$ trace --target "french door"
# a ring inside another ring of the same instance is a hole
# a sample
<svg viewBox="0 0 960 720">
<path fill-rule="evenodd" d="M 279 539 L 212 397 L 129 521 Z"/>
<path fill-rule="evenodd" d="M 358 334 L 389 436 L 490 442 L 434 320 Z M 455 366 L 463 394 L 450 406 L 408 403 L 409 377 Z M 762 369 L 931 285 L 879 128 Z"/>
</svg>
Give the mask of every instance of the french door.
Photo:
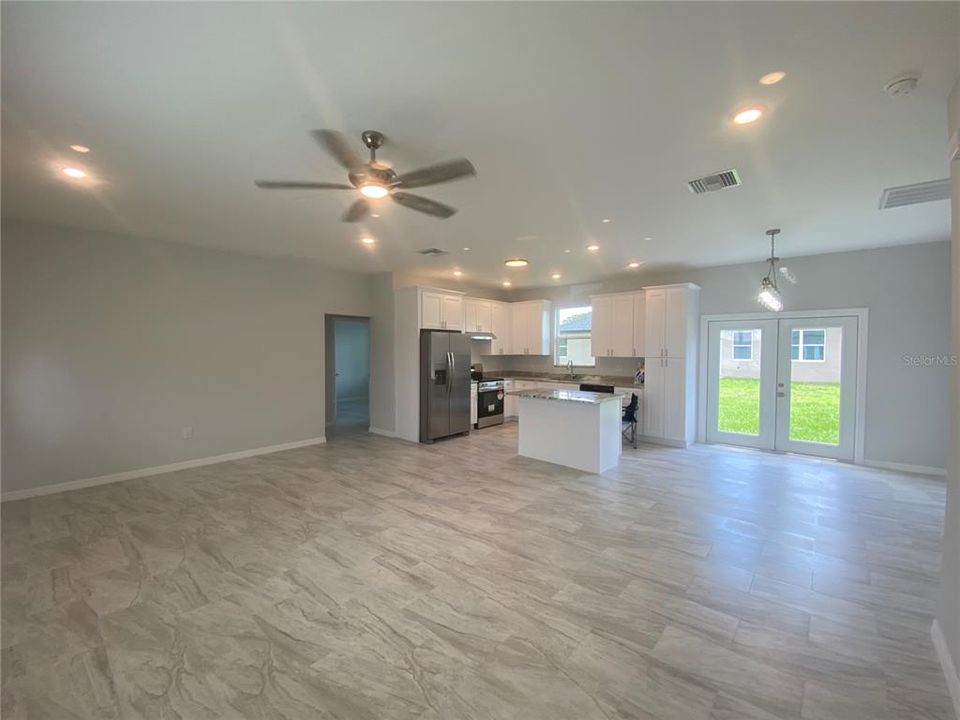
<svg viewBox="0 0 960 720">
<path fill-rule="evenodd" d="M 815 455 L 853 461 L 855 453 L 859 317 L 837 315 L 825 317 L 797 317 L 710 321 L 707 328 L 706 441 Z"/>
</svg>

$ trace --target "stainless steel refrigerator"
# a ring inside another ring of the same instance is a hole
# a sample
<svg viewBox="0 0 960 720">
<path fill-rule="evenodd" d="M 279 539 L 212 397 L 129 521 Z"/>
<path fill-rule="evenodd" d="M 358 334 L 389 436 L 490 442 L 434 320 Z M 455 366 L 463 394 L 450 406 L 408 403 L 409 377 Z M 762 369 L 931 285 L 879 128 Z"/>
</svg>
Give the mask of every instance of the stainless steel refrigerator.
<svg viewBox="0 0 960 720">
<path fill-rule="evenodd" d="M 420 341 L 421 372 L 420 377 L 420 441 L 426 444 L 447 436 L 470 432 L 470 370 L 471 356 L 469 339 L 461 333 L 447 331 L 421 330 Z"/>
</svg>

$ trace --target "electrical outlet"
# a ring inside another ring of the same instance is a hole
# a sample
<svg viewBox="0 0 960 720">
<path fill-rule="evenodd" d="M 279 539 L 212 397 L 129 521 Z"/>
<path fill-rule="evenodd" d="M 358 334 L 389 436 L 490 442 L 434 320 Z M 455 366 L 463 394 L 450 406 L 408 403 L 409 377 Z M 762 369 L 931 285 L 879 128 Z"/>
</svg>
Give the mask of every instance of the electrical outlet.
<svg viewBox="0 0 960 720">
<path fill-rule="evenodd" d="M 193 426 L 184 426 L 182 429 L 182 439 L 193 439 Z"/>
</svg>

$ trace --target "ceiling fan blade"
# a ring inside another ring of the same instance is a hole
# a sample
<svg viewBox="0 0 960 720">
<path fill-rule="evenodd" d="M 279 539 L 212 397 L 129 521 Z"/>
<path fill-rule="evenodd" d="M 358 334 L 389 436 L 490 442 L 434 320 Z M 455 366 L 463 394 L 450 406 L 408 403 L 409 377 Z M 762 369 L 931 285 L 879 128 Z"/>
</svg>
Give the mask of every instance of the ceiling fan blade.
<svg viewBox="0 0 960 720">
<path fill-rule="evenodd" d="M 255 180 L 255 185 L 260 188 L 269 189 L 345 189 L 350 190 L 355 189 L 352 185 L 337 183 L 300 181 L 277 181 Z"/>
<path fill-rule="evenodd" d="M 342 217 L 342 221 L 347 222 L 357 222 L 367 217 L 370 211 L 370 202 L 363 198 L 361 198 L 352 203 Z"/>
<path fill-rule="evenodd" d="M 312 135 L 338 162 L 342 166 L 348 170 L 352 170 L 362 165 L 362 163 L 353 151 L 348 141 L 344 135 L 337 131 L 325 129 L 312 131 Z"/>
<path fill-rule="evenodd" d="M 441 218 L 449 218 L 457 212 L 456 208 L 416 195 L 400 191 L 395 191 L 390 196 L 394 201 L 410 209 Z"/>
<path fill-rule="evenodd" d="M 403 174 L 399 178 L 399 184 L 405 188 L 413 188 L 437 184 L 476 175 L 476 171 L 473 165 L 465 158 L 457 159 L 425 167 Z"/>
</svg>

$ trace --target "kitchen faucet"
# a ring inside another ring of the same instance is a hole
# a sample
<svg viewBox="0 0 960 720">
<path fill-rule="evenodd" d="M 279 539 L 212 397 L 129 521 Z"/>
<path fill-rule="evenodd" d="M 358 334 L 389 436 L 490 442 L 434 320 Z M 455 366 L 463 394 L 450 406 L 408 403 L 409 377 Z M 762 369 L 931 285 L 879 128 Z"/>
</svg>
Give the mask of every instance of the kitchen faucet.
<svg viewBox="0 0 960 720">
<path fill-rule="evenodd" d="M 574 366 L 572 360 L 570 360 L 567 364 L 568 369 L 570 378 L 574 378 Z"/>
</svg>

